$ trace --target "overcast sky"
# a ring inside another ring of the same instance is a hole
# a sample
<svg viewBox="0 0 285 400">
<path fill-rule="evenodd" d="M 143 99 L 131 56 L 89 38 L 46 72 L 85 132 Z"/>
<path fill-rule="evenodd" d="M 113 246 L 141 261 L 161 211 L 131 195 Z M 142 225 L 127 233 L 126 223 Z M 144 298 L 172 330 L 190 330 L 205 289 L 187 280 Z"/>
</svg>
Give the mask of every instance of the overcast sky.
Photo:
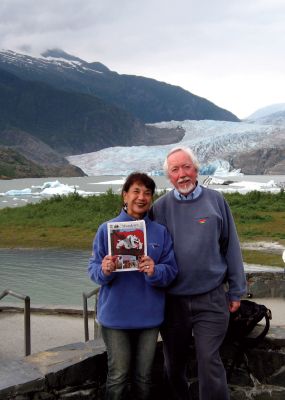
<svg viewBox="0 0 285 400">
<path fill-rule="evenodd" d="M 279 0 L 31 0 L 0 0 L 0 48 L 24 52 L 28 54 L 37 55 L 49 48 L 60 48 L 87 61 L 99 61 L 118 73 L 141 75 L 180 86 L 193 93 L 205 98 L 243 118 L 260 108 L 277 103 L 285 103 L 285 0 Z"/>
</svg>

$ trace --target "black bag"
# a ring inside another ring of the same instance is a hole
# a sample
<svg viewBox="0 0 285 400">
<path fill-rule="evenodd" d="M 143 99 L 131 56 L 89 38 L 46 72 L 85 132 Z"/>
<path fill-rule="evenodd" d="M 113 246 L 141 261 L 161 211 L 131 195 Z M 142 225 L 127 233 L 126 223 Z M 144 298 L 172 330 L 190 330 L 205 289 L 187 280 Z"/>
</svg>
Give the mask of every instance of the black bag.
<svg viewBox="0 0 285 400">
<path fill-rule="evenodd" d="M 227 333 L 227 339 L 239 342 L 248 344 L 249 346 L 253 346 L 263 339 L 266 335 L 269 329 L 270 325 L 270 321 L 272 318 L 271 310 L 265 306 L 254 302 L 249 300 L 241 300 L 241 304 L 239 309 L 235 312 L 230 314 L 230 318 L 229 325 Z M 259 326 L 257 324 L 265 318 L 265 325 Z"/>
<path fill-rule="evenodd" d="M 226 341 L 230 342 L 236 346 L 236 353 L 229 368 L 227 369 L 228 380 L 230 380 L 235 366 L 239 365 L 243 362 L 249 375 L 251 372 L 248 363 L 247 350 L 255 346 L 265 337 L 269 330 L 270 324 L 270 319 L 272 319 L 271 310 L 264 306 L 248 300 L 241 300 L 240 308 L 235 312 L 230 314 L 230 319 L 226 337 Z M 265 318 L 265 325 L 257 325 Z"/>
</svg>

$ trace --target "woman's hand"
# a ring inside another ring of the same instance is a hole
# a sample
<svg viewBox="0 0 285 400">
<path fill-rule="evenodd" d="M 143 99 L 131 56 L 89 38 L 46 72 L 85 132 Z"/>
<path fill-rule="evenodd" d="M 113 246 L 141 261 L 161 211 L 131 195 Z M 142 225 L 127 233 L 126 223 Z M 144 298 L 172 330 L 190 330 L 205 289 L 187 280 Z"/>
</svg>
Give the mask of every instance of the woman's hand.
<svg viewBox="0 0 285 400">
<path fill-rule="evenodd" d="M 107 256 L 106 255 L 102 261 L 102 269 L 103 273 L 107 276 L 112 275 L 110 274 L 116 270 L 116 264 L 115 262 L 117 257 L 116 256 L 112 256 L 108 255 Z"/>
<path fill-rule="evenodd" d="M 142 272 L 146 273 L 148 276 L 152 276 L 154 273 L 155 264 L 152 258 L 148 256 L 142 256 L 139 263 L 139 271 Z"/>
</svg>

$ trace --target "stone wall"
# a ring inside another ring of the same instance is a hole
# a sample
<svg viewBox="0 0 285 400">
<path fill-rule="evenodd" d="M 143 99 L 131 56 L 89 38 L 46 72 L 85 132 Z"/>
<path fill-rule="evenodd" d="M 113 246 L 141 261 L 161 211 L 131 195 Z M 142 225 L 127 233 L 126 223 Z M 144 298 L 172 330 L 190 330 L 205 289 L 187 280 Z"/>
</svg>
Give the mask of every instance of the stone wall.
<svg viewBox="0 0 285 400">
<path fill-rule="evenodd" d="M 90 399 L 103 400 L 105 378 L 107 369 L 105 348 L 101 340 L 68 345 L 32 355 L 8 364 L 2 363 L 0 367 L 0 400 L 85 400 Z M 231 400 L 285 400 L 285 328 L 273 327 L 264 341 L 257 348 L 246 350 L 246 356 L 232 343 L 224 343 L 221 354 L 228 372 L 233 359 L 237 353 L 241 356 L 233 370 L 229 382 Z M 153 376 L 154 382 L 152 400 L 165 400 L 169 398 L 163 375 L 163 364 L 162 343 L 159 341 L 154 366 Z M 198 389 L 197 370 L 194 347 L 189 348 L 189 364 L 188 368 L 189 380 L 189 393 L 191 393 L 191 400 L 198 400 Z"/>
<path fill-rule="evenodd" d="M 255 272 L 253 273 L 246 273 L 247 285 L 247 291 L 251 294 L 253 298 L 262 298 L 267 297 L 274 298 L 278 297 L 283 298 L 285 297 L 285 272 Z"/>
</svg>

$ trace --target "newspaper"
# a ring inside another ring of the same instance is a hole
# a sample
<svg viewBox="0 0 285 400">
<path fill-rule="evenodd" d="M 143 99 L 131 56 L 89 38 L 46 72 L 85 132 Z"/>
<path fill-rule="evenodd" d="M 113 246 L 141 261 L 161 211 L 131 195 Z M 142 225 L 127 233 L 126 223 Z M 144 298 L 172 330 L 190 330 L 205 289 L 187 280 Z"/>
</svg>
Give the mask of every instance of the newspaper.
<svg viewBox="0 0 285 400">
<path fill-rule="evenodd" d="M 137 221 L 115 222 L 111 222 L 107 223 L 108 231 L 108 245 L 109 255 L 116 256 L 116 272 L 133 271 L 138 269 L 139 261 L 142 256 L 147 254 L 146 229 L 144 220 L 135 220 Z"/>
</svg>

